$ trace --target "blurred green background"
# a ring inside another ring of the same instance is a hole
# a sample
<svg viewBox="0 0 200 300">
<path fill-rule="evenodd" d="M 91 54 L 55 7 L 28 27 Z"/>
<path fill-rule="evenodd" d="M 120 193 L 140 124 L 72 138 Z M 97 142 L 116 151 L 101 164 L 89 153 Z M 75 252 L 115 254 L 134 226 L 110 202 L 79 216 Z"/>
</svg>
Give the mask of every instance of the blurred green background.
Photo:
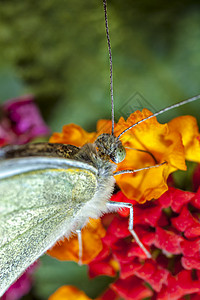
<svg viewBox="0 0 200 300">
<path fill-rule="evenodd" d="M 46 121 L 54 131 L 60 131 L 63 125 L 72 122 L 79 124 L 88 130 L 94 130 L 97 118 L 110 118 L 109 71 L 108 55 L 104 23 L 104 15 L 101 0 L 64 0 L 22 1 L 0 0 L 0 101 L 27 93 L 35 95 L 36 100 L 41 109 Z M 117 120 L 121 114 L 125 115 L 138 108 L 146 107 L 156 111 L 165 106 L 200 93 L 200 78 L 199 74 L 200 66 L 200 5 L 198 0 L 168 1 L 128 0 L 124 1 L 116 0 L 109 0 L 108 4 L 109 24 L 113 56 L 115 112 Z M 195 102 L 163 116 L 159 119 L 165 121 L 176 115 L 184 113 L 190 113 L 198 116 L 199 103 Z"/>
<path fill-rule="evenodd" d="M 103 6 L 100 0 L 50 0 L 34 1 L 0 0 L 0 103 L 10 98 L 33 93 L 47 123 L 53 131 L 61 131 L 62 125 L 73 122 L 82 126 L 87 130 L 95 130 L 96 121 L 100 118 L 110 118 L 109 69 L 108 54 L 105 31 Z M 156 111 L 166 106 L 200 93 L 200 4 L 198 0 L 177 0 L 171 1 L 149 0 L 108 0 L 108 15 L 113 58 L 115 111 L 116 121 L 122 114 L 125 118 L 131 111 L 145 107 Z M 37 298 L 34 293 L 23 299 L 45 299 L 54 289 L 55 275 L 55 265 L 51 270 L 51 263 L 44 258 L 44 262 L 37 274 L 36 284 Z M 191 114 L 199 118 L 200 100 L 163 115 L 158 119 L 164 122 L 175 116 L 182 114 Z M 96 297 L 97 289 L 89 290 L 90 285 L 82 281 L 87 278 L 86 269 L 83 277 L 83 272 L 70 271 L 70 280 L 74 279 L 74 284 L 78 285 L 88 291 L 90 296 Z M 62 278 L 56 285 L 72 283 L 64 272 L 72 269 L 71 264 L 58 263 Z M 97 286 L 101 286 L 98 281 Z"/>
</svg>

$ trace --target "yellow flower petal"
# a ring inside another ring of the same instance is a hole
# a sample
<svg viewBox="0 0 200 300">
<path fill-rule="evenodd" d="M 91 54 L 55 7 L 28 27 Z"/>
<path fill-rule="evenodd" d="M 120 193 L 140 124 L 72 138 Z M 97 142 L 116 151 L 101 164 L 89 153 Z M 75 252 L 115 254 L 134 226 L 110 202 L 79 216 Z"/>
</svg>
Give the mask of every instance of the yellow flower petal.
<svg viewBox="0 0 200 300">
<path fill-rule="evenodd" d="M 177 131 L 170 132 L 169 128 L 167 124 L 159 124 L 155 117 L 143 122 L 124 134 L 121 139 L 127 153 L 124 161 L 118 165 L 117 171 L 120 170 L 133 169 L 133 170 L 155 165 L 163 162 L 167 163 L 160 167 L 142 171 L 132 174 L 123 174 L 116 177 L 117 183 L 125 195 L 130 199 L 134 199 L 141 203 L 154 198 L 157 198 L 163 194 L 168 188 L 167 183 L 167 179 L 170 173 L 178 169 L 185 170 L 186 168 L 185 164 L 184 151 L 181 136 Z M 138 111 L 130 115 L 126 122 L 122 117 L 119 121 L 115 129 L 118 135 L 121 130 L 130 126 L 152 114 L 151 112 L 145 109 L 142 112 Z M 145 151 L 147 152 L 138 151 L 133 149 Z"/>
<path fill-rule="evenodd" d="M 102 249 L 102 245 L 101 238 L 104 237 L 106 232 L 104 228 L 101 223 L 101 219 L 90 219 L 90 220 L 86 227 L 83 228 L 82 233 L 82 242 L 83 252 L 82 263 L 87 264 L 91 261 L 99 254 Z M 60 260 L 70 260 L 78 262 L 79 260 L 79 246 L 78 242 L 77 235 L 73 235 L 68 239 L 64 239 L 63 241 L 59 241 L 53 248 L 47 251 L 47 253 L 51 256 L 56 258 Z"/>
<path fill-rule="evenodd" d="M 181 116 L 176 118 L 169 122 L 169 127 L 171 131 L 177 131 L 181 134 L 185 151 L 185 155 L 186 159 L 192 161 L 200 163 L 200 135 L 196 119 L 194 117 L 190 116 Z"/>
<path fill-rule="evenodd" d="M 74 124 L 71 124 L 63 126 L 63 131 L 60 133 L 54 133 L 51 137 L 49 141 L 49 142 L 53 143 L 57 143 L 70 144 L 79 147 L 83 146 L 86 143 L 92 143 L 95 141 L 96 137 L 96 133 L 89 133 L 87 132 L 79 126 Z"/>
<path fill-rule="evenodd" d="M 75 287 L 71 286 L 62 286 L 53 294 L 47 299 L 50 300 L 93 300 L 87 296 L 84 292 L 79 290 Z"/>
</svg>

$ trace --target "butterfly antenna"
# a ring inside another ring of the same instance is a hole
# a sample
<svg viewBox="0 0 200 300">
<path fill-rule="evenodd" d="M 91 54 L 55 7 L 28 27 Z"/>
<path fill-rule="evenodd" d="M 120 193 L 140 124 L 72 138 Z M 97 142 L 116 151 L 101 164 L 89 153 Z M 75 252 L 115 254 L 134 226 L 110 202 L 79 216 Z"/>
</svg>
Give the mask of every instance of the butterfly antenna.
<svg viewBox="0 0 200 300">
<path fill-rule="evenodd" d="M 108 48 L 109 53 L 110 71 L 110 85 L 111 101 L 111 105 L 112 123 L 112 135 L 114 135 L 114 107 L 113 90 L 113 76 L 112 59 L 111 46 L 109 32 L 108 25 L 107 8 L 107 1 L 105 0 L 103 0 L 104 11 L 105 17 L 105 21 L 106 33 Z"/>
<path fill-rule="evenodd" d="M 141 123 L 152 118 L 153 117 L 155 117 L 161 114 L 170 110 L 181 106 L 186 104 L 197 100 L 200 99 L 200 95 L 196 95 L 198 96 L 195 96 L 186 100 L 184 100 L 171 106 L 165 108 L 145 118 L 137 122 L 123 131 L 124 132 L 121 132 L 117 138 L 120 139 L 120 138 L 124 133 Z"/>
</svg>

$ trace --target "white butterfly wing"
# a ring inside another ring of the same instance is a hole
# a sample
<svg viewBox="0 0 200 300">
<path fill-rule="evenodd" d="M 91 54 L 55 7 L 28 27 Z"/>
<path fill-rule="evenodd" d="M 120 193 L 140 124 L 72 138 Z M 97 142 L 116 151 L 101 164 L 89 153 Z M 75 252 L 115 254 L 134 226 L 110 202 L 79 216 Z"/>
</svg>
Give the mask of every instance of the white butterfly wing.
<svg viewBox="0 0 200 300">
<path fill-rule="evenodd" d="M 92 198 L 95 193 L 97 186 L 97 179 L 95 173 L 96 169 L 87 164 L 71 160 L 52 158 L 54 159 L 43 158 L 24 158 L 5 161 L 0 162 L 0 267 L 0 297 L 8 288 L 26 269 L 30 265 L 64 235 L 69 236 L 71 231 L 81 225 L 76 223 L 76 218 L 84 204 Z M 41 168 L 41 159 L 44 164 Z M 26 171 L 23 171 L 23 165 Z M 36 169 L 33 171 L 29 170 Z"/>
</svg>

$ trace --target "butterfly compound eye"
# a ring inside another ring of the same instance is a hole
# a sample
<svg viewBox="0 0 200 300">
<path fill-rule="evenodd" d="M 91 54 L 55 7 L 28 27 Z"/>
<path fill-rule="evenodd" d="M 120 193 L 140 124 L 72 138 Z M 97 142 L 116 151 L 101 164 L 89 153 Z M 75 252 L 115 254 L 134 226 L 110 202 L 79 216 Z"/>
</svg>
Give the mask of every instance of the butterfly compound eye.
<svg viewBox="0 0 200 300">
<path fill-rule="evenodd" d="M 113 162 L 118 163 L 122 162 L 125 158 L 126 154 L 125 148 L 121 145 L 119 145 L 110 157 Z"/>
</svg>

